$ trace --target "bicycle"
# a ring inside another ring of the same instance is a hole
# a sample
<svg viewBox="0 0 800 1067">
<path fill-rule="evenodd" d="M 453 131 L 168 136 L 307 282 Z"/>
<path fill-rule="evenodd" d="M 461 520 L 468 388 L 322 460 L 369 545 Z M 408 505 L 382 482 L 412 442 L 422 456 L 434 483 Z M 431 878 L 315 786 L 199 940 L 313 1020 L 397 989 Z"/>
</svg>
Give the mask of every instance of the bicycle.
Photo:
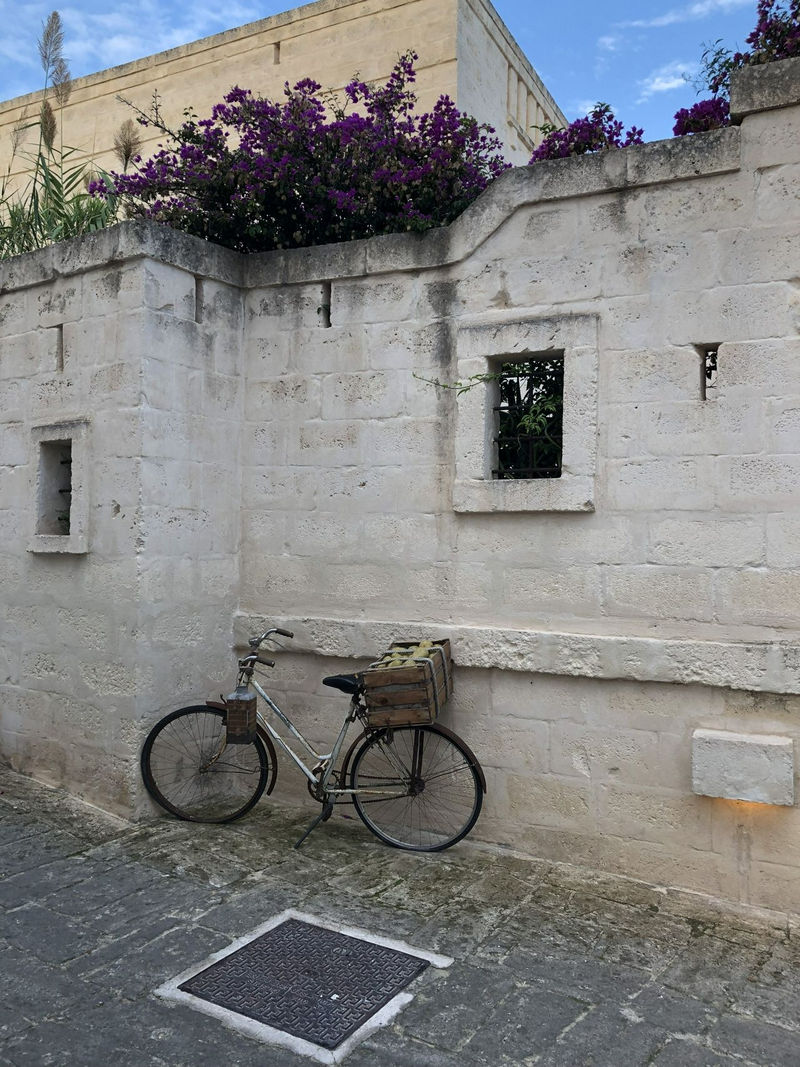
<svg viewBox="0 0 800 1067">
<path fill-rule="evenodd" d="M 238 660 L 238 686 L 251 687 L 315 763 L 310 768 L 258 709 L 255 740 L 250 744 L 227 744 L 225 700 L 179 708 L 159 721 L 148 734 L 141 756 L 142 775 L 149 794 L 162 808 L 182 820 L 223 824 L 245 816 L 265 793 L 272 794 L 277 774 L 276 743 L 306 778 L 310 794 L 323 808 L 294 847 L 298 848 L 320 822 L 329 819 L 335 804 L 351 800 L 364 825 L 386 845 L 412 851 L 435 852 L 451 847 L 472 831 L 480 813 L 486 788 L 485 775 L 472 751 L 454 732 L 435 724 L 370 728 L 359 674 L 328 676 L 322 683 L 351 696 L 350 706 L 330 752 L 319 754 L 255 679 L 256 664 L 272 668 L 276 662 L 261 655 L 260 646 L 274 634 L 291 639 L 293 632 L 273 627 L 248 641 L 253 652 Z M 365 727 L 336 767 L 349 727 L 358 720 Z"/>
</svg>

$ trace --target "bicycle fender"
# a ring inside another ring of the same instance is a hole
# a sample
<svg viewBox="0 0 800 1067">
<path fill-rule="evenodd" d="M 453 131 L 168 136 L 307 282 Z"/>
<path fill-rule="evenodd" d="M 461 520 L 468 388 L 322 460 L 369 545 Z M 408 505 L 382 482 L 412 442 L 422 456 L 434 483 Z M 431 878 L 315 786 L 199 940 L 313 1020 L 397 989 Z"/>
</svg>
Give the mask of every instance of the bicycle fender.
<svg viewBox="0 0 800 1067">
<path fill-rule="evenodd" d="M 484 795 L 488 792 L 484 771 L 470 747 L 454 732 L 436 723 L 432 724 L 433 728 L 457 743 L 462 747 L 478 776 Z M 357 747 L 372 733 L 377 731 L 363 731 L 354 741 L 348 750 L 342 762 L 340 780 L 342 785 L 346 785 L 350 761 Z"/>
<path fill-rule="evenodd" d="M 277 779 L 277 755 L 272 741 L 268 733 L 258 726 L 257 731 L 259 736 L 267 749 L 270 760 L 271 772 L 270 779 L 265 790 L 265 795 L 271 795 Z M 226 711 L 226 705 L 224 701 L 219 701 L 207 700 L 205 702 L 206 706 L 222 711 Z"/>
</svg>

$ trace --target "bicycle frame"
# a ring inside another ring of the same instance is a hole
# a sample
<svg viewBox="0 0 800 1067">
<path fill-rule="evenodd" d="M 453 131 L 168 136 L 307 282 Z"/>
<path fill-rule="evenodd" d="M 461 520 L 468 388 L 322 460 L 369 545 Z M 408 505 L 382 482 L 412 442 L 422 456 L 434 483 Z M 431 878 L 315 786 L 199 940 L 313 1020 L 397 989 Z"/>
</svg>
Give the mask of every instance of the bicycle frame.
<svg viewBox="0 0 800 1067">
<path fill-rule="evenodd" d="M 287 716 L 269 696 L 258 682 L 251 676 L 248 682 L 270 709 L 284 725 L 291 734 L 318 763 L 325 766 L 324 773 L 318 778 L 277 732 L 261 711 L 257 709 L 257 720 L 271 738 L 290 758 L 305 776 L 312 785 L 321 787 L 328 795 L 359 795 L 402 796 L 406 795 L 403 790 L 379 789 L 354 789 L 341 787 L 329 788 L 328 786 L 350 725 L 357 717 L 358 700 L 355 696 L 330 753 L 318 753 Z"/>
</svg>

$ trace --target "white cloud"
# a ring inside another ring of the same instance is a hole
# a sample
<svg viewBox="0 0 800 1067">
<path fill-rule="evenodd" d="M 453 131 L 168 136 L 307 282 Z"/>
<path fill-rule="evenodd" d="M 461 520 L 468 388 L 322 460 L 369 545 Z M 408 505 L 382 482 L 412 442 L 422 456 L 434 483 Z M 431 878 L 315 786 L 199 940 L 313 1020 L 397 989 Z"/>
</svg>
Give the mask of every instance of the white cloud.
<svg viewBox="0 0 800 1067">
<path fill-rule="evenodd" d="M 602 51 L 613 52 L 618 51 L 623 41 L 622 36 L 615 34 L 608 34 L 600 37 L 597 42 L 597 47 Z"/>
<path fill-rule="evenodd" d="M 687 63 L 677 60 L 669 63 L 653 71 L 645 78 L 638 82 L 641 91 L 637 104 L 645 103 L 652 96 L 661 93 L 668 92 L 686 85 L 690 78 L 696 74 L 699 68 L 698 63 Z"/>
<path fill-rule="evenodd" d="M 724 13 L 746 6 L 752 6 L 754 0 L 695 0 L 697 1 L 684 7 L 671 9 L 661 15 L 648 19 L 640 19 L 622 22 L 617 25 L 623 27 L 648 28 L 658 28 L 680 23 L 699 20 L 715 13 Z"/>
</svg>

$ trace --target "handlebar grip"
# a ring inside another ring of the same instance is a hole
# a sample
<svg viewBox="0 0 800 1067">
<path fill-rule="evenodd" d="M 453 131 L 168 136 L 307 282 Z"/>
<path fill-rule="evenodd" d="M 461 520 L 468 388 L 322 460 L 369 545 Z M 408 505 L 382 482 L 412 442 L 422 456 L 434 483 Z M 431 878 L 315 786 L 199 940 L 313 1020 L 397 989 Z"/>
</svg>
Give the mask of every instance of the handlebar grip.
<svg viewBox="0 0 800 1067">
<path fill-rule="evenodd" d="M 276 629 L 276 633 L 280 635 L 289 638 L 294 638 L 294 632 L 282 629 Z"/>
<path fill-rule="evenodd" d="M 259 654 L 256 656 L 257 662 L 270 667 L 275 667 L 275 661 L 269 659 Z"/>
</svg>

